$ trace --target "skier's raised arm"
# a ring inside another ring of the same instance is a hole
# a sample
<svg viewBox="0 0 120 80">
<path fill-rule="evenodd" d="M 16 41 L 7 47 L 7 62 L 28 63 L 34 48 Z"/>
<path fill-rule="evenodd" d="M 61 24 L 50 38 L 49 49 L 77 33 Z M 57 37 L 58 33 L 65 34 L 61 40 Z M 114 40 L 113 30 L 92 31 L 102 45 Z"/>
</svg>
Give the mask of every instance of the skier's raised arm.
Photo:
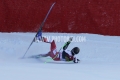
<svg viewBox="0 0 120 80">
<path fill-rule="evenodd" d="M 71 37 L 70 36 L 69 41 L 67 41 L 63 47 L 63 51 L 64 49 L 65 51 L 71 42 L 73 38 Z"/>
</svg>

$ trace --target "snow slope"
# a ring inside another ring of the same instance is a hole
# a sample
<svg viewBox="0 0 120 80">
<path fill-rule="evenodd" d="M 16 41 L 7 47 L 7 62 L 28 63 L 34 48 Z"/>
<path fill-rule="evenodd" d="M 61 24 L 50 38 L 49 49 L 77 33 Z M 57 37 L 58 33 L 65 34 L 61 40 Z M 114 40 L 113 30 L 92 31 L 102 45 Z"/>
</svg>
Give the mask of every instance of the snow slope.
<svg viewBox="0 0 120 80">
<path fill-rule="evenodd" d="M 81 42 L 72 42 L 68 48 L 69 49 L 71 49 L 76 46 L 79 46 L 81 50 L 80 54 L 78 56 L 81 61 L 79 64 L 68 63 L 62 62 L 55 62 L 50 59 L 51 58 L 33 59 L 28 58 L 22 59 L 22 57 L 30 44 L 35 34 L 36 33 L 0 33 L 0 80 L 120 80 L 119 73 L 120 75 L 120 37 L 118 36 L 106 36 L 94 34 L 82 34 L 54 33 L 43 33 L 44 36 L 73 36 L 75 37 L 80 36 L 84 37 L 85 41 Z M 46 43 L 40 42 L 38 43 L 33 43 L 25 57 L 42 53 L 45 53 L 49 51 L 49 49 L 50 45 Z M 64 43 L 64 41 L 60 42 L 56 42 L 57 46 L 58 51 Z"/>
</svg>

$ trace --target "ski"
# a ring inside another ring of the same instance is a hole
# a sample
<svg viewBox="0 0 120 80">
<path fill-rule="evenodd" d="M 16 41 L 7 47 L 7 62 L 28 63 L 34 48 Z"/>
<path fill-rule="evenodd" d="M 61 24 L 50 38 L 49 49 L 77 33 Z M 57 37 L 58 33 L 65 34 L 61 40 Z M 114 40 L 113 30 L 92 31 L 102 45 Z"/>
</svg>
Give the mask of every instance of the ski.
<svg viewBox="0 0 120 80">
<path fill-rule="evenodd" d="M 29 58 L 36 58 L 37 59 L 43 57 L 39 55 L 33 55 L 28 57 Z"/>
<path fill-rule="evenodd" d="M 52 9 L 55 4 L 56 3 L 53 3 L 50 8 L 48 12 L 40 26 L 39 29 L 36 34 L 29 46 L 23 56 L 23 58 L 24 58 L 29 49 L 35 40 L 35 38 L 40 36 L 41 38 L 42 36 L 42 29 L 44 25 L 44 24 L 46 21 L 46 20 Z"/>
</svg>

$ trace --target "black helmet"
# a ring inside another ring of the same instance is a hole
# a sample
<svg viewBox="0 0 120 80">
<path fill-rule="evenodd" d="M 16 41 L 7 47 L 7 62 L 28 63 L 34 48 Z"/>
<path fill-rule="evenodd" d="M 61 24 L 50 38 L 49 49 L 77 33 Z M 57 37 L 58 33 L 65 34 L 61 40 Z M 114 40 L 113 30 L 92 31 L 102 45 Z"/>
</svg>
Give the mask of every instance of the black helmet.
<svg viewBox="0 0 120 80">
<path fill-rule="evenodd" d="M 77 47 L 74 47 L 71 51 L 73 55 L 78 54 L 80 51 L 81 50 Z"/>
</svg>

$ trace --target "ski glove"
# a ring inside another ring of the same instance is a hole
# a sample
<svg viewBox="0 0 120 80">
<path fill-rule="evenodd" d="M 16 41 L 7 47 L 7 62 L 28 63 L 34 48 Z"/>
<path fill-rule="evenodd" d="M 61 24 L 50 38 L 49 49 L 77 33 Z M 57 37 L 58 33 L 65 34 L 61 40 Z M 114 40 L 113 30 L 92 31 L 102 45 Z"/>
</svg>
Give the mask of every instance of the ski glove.
<svg viewBox="0 0 120 80">
<path fill-rule="evenodd" d="M 78 63 L 80 60 L 76 58 L 74 58 L 73 61 L 74 63 Z"/>
</svg>

